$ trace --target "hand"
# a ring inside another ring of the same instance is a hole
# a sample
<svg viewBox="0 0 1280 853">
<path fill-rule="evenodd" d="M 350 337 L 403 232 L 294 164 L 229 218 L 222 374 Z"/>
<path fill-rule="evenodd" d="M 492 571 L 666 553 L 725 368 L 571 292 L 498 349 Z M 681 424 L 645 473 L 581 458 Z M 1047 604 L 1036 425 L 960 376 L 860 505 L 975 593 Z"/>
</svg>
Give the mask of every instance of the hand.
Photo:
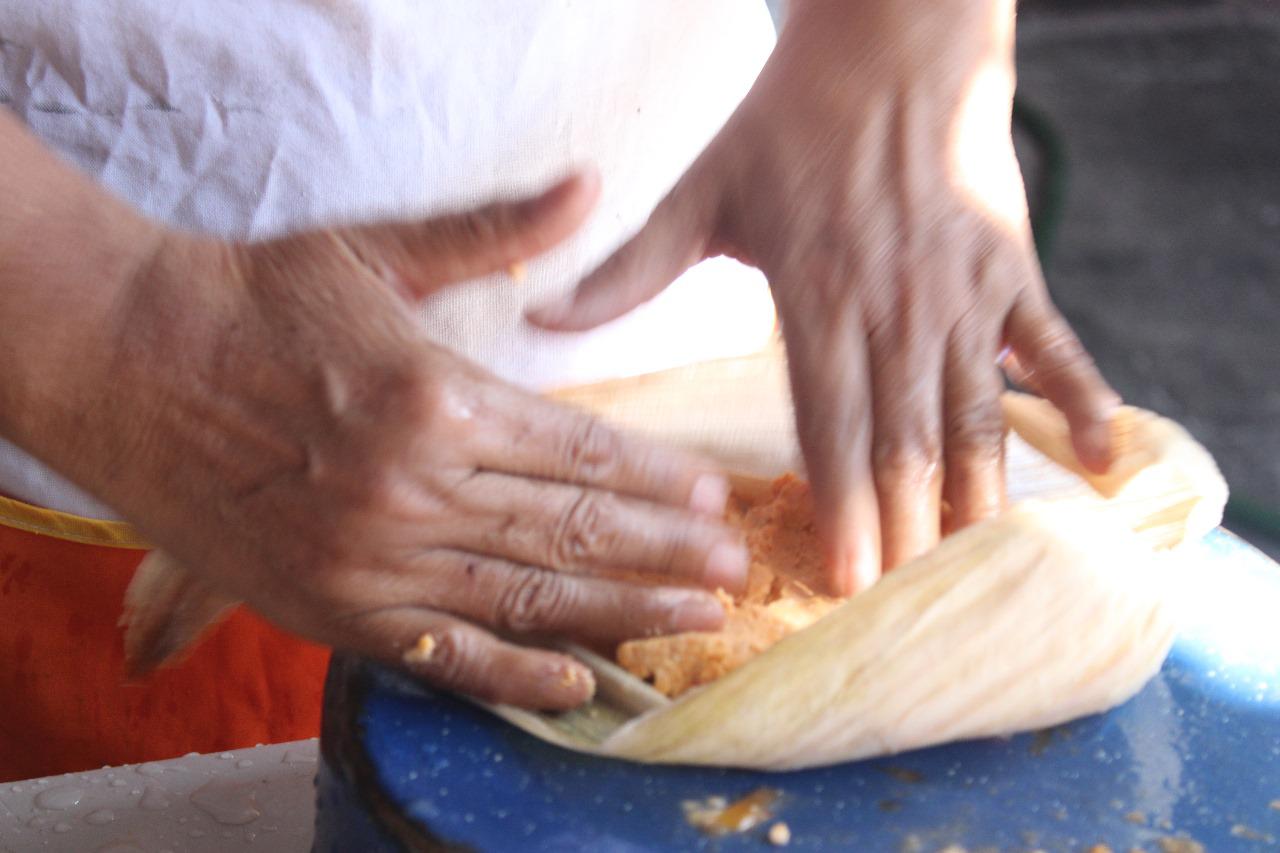
<svg viewBox="0 0 1280 853">
<path fill-rule="evenodd" d="M 623 437 L 587 416 L 516 389 L 419 336 L 407 300 L 424 298 L 445 285 L 507 268 L 556 244 L 576 229 L 595 202 L 596 180 L 577 176 L 533 200 L 425 222 L 312 232 L 264 244 L 229 246 L 168 234 L 121 306 L 118 342 L 93 410 L 111 452 L 87 439 L 60 460 L 185 565 L 281 625 L 312 639 L 401 665 L 429 682 L 487 699 L 541 708 L 568 709 L 590 698 L 591 672 L 567 656 L 515 645 L 498 634 L 564 635 L 608 642 L 654 633 L 715 629 L 724 617 L 716 597 L 691 585 L 734 588 L 745 582 L 746 550 L 720 520 L 729 487 L 723 477 L 703 462 Z"/>
<path fill-rule="evenodd" d="M 1089 467 L 1105 471 L 1109 458 L 1107 422 L 1118 401 L 1048 297 L 1031 242 L 1023 187 L 1011 140 L 1013 0 L 878 0 L 868 3 L 808 0 L 797 5 L 772 57 L 746 100 L 635 237 L 583 282 L 569 299 L 531 311 L 530 321 L 547 328 L 580 331 L 610 320 L 657 294 L 685 268 L 712 254 L 725 253 L 761 267 L 770 280 L 785 335 L 798 428 L 835 590 L 846 595 L 871 584 L 880 573 L 934 546 L 945 524 L 960 527 L 998 511 L 1004 501 L 998 353 L 1007 342 L 1019 363 L 1069 419 L 1076 451 Z"/>
</svg>

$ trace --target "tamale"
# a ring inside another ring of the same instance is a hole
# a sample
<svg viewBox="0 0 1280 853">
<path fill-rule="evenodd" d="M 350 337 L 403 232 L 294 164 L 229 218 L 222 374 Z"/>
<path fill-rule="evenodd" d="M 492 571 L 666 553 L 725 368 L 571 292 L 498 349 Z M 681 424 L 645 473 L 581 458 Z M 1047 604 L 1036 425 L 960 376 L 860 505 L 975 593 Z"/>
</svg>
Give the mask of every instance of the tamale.
<svg viewBox="0 0 1280 853">
<path fill-rule="evenodd" d="M 1116 461 L 1106 478 L 1091 476 L 1075 462 L 1062 416 L 1046 403 L 1019 395 L 1005 395 L 1012 508 L 1000 516 L 949 536 L 932 551 L 884 576 L 871 590 L 815 613 L 790 613 L 801 630 L 785 631 L 786 605 L 769 616 L 768 644 L 748 638 L 721 661 L 695 675 L 671 674 L 685 691 L 672 702 L 633 674 L 584 650 L 575 650 L 596 672 L 599 692 L 590 706 L 567 714 L 543 715 L 497 706 L 492 711 L 536 736 L 573 749 L 636 760 L 783 769 L 839 762 L 957 739 L 1010 733 L 1049 725 L 1115 706 L 1136 692 L 1158 669 L 1175 633 L 1164 591 L 1169 549 L 1212 528 L 1220 518 L 1227 490 L 1210 456 L 1177 425 L 1151 413 L 1126 407 L 1113 424 Z M 714 457 L 741 475 L 734 486 L 742 494 L 768 495 L 771 477 L 801 469 L 783 363 L 777 350 L 553 394 L 630 431 Z M 133 598 L 132 620 L 173 645 L 175 635 L 144 601 Z M 140 577 L 134 584 L 163 589 L 172 604 L 175 586 Z M 655 654 L 642 672 L 656 679 L 663 655 Z M 172 574 L 179 569 L 152 559 L 143 568 Z M 755 602 L 767 606 L 804 595 L 787 595 Z M 204 612 L 188 602 L 183 612 Z"/>
</svg>

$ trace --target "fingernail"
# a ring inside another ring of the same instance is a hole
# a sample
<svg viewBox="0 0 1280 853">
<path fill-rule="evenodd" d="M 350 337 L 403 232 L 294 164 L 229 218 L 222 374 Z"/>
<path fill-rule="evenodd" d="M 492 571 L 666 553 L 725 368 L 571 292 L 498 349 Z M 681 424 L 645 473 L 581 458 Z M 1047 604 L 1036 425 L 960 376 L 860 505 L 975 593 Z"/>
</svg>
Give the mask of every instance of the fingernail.
<svg viewBox="0 0 1280 853">
<path fill-rule="evenodd" d="M 1081 445 L 1077 450 L 1083 464 L 1091 471 L 1097 474 L 1105 474 L 1110 467 L 1113 459 L 1110 423 L 1090 428 L 1082 437 Z"/>
<path fill-rule="evenodd" d="M 726 478 L 717 474 L 703 474 L 696 479 L 689 500 L 690 509 L 698 513 L 719 516 L 723 514 L 730 492 L 730 486 Z"/>
<path fill-rule="evenodd" d="M 744 584 L 749 563 L 749 555 L 746 548 L 740 544 L 722 542 L 713 547 L 708 556 L 706 564 L 706 578 L 708 585 L 731 591 L 739 590 Z"/>
<path fill-rule="evenodd" d="M 593 673 L 586 667 L 576 663 L 564 666 L 558 678 L 558 685 L 567 692 L 580 694 L 585 692 L 587 699 L 594 695 L 595 687 L 595 681 Z"/>
<path fill-rule="evenodd" d="M 680 602 L 674 606 L 671 616 L 671 627 L 674 632 L 699 631 L 712 631 L 722 627 L 725 615 L 722 604 L 712 595 L 695 593 L 683 596 Z"/>
</svg>

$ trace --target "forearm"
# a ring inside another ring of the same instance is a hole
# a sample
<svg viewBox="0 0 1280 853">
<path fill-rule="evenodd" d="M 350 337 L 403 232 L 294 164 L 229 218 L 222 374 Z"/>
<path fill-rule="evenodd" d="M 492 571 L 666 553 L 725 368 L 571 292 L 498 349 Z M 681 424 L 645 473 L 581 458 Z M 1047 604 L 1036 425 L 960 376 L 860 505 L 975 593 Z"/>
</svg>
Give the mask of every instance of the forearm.
<svg viewBox="0 0 1280 853">
<path fill-rule="evenodd" d="M 779 44 L 778 59 L 809 64 L 832 77 L 853 69 L 860 76 L 871 74 L 947 79 L 961 87 L 972 73 L 974 60 L 995 62 L 1011 71 L 1013 60 L 1014 30 L 1016 0 L 793 0 Z M 866 88 L 865 81 L 848 80 L 851 89 Z"/>
<path fill-rule="evenodd" d="M 0 435 L 65 470 L 61 460 L 89 428 L 95 398 L 107 392 L 107 371 L 124 328 L 131 283 L 148 263 L 161 239 L 162 230 L 57 159 L 8 112 L 0 108 L 0 271 Z"/>
</svg>

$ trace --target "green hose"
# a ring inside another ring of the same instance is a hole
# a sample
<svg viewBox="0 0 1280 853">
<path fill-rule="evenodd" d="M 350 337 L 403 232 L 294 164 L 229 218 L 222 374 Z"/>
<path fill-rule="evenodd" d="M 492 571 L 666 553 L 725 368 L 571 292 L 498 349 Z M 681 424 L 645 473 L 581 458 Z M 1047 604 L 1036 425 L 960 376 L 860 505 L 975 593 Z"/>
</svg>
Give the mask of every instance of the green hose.
<svg viewBox="0 0 1280 853">
<path fill-rule="evenodd" d="M 1013 121 L 1036 146 L 1041 158 L 1041 167 L 1034 194 L 1035 202 L 1030 212 L 1033 237 L 1042 266 L 1048 267 L 1065 205 L 1068 171 L 1066 153 L 1062 138 L 1046 115 L 1016 95 L 1013 105 Z M 1280 512 L 1246 496 L 1232 496 L 1226 504 L 1224 519 L 1233 528 L 1250 530 L 1280 541 Z"/>
</svg>

